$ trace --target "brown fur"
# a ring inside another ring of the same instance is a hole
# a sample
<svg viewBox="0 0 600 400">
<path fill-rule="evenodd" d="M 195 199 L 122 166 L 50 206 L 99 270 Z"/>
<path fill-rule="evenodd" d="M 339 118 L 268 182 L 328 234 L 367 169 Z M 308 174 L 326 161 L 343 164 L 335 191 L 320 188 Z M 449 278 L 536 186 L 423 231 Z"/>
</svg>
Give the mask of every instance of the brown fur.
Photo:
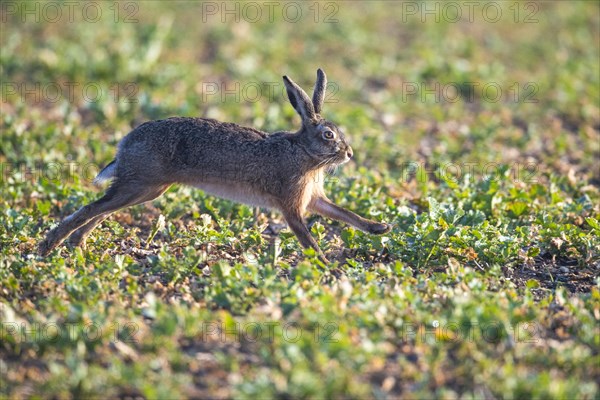
<svg viewBox="0 0 600 400">
<path fill-rule="evenodd" d="M 114 179 L 104 197 L 80 209 L 51 230 L 39 245 L 39 254 L 44 257 L 70 236 L 69 242 L 74 245 L 83 245 L 88 234 L 111 213 L 121 208 L 149 201 L 161 195 L 172 184 L 179 183 L 197 187 L 209 193 L 232 200 L 253 205 L 279 209 L 303 247 L 313 247 L 325 262 L 326 260 L 304 223 L 303 216 L 307 210 L 348 223 L 368 233 L 382 234 L 391 230 L 389 225 L 365 219 L 330 202 L 323 192 L 323 180 L 325 168 L 347 162 L 352 156 L 352 151 L 338 127 L 320 116 L 326 84 L 325 73 L 319 69 L 312 102 L 305 92 L 286 76 L 284 80 L 290 101 L 302 118 L 302 128 L 295 133 L 279 132 L 270 135 L 255 129 L 209 119 L 195 118 L 172 118 L 144 123 L 133 130 L 120 142 L 115 159 L 97 177 L 98 181 Z"/>
</svg>

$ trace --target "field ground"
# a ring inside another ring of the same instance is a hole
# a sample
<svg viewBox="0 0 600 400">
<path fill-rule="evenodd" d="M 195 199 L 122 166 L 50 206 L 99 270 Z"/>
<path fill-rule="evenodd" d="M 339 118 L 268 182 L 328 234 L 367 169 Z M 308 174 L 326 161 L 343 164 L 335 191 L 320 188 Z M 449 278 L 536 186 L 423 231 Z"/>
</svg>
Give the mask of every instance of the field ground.
<svg viewBox="0 0 600 400">
<path fill-rule="evenodd" d="M 101 3 L 102 15 L 94 22 L 75 1 L 73 23 L 56 17 L 40 3 L 2 2 L 0 68 L 2 77 L 0 239 L 0 397 L 88 398 L 92 397 L 383 398 L 600 398 L 600 126 L 599 2 L 490 2 L 502 10 L 502 18 L 494 23 L 476 7 L 472 22 L 422 13 L 423 3 L 401 3 L 390 13 L 390 2 L 305 2 L 298 22 L 276 12 L 272 22 L 239 6 L 240 20 L 195 2 Z M 326 69 L 331 83 L 323 114 L 346 130 L 356 158 L 328 177 L 325 188 L 334 201 L 361 214 L 394 224 L 391 234 L 374 237 L 320 217 L 309 216 L 312 233 L 335 264 L 325 266 L 300 247 L 278 214 L 231 203 L 189 188 L 173 187 L 157 201 L 117 212 L 89 237 L 86 249 L 61 247 L 44 260 L 36 255 L 36 244 L 55 223 L 100 195 L 90 179 L 113 158 L 118 140 L 142 121 L 175 115 L 212 117 L 272 131 L 296 128 L 300 122 L 284 95 L 281 75 L 287 74 L 310 90 L 317 66 Z"/>
</svg>

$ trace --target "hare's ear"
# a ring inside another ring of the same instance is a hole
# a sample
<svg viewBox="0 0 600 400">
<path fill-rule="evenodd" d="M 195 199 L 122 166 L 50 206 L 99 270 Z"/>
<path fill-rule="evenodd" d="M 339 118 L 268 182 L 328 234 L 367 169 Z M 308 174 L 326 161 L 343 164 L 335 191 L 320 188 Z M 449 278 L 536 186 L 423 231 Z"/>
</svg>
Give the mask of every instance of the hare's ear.
<svg viewBox="0 0 600 400">
<path fill-rule="evenodd" d="M 317 71 L 317 78 L 314 89 L 312 101 L 314 108 L 316 114 L 320 114 L 322 109 L 323 101 L 324 103 L 325 94 L 327 83 L 327 78 L 323 70 L 319 68 Z"/>
<path fill-rule="evenodd" d="M 312 103 L 310 99 L 303 89 L 301 88 L 287 76 L 283 76 L 284 82 L 289 99 L 292 105 L 302 118 L 303 123 L 314 120 L 316 116 L 314 108 Z"/>
</svg>

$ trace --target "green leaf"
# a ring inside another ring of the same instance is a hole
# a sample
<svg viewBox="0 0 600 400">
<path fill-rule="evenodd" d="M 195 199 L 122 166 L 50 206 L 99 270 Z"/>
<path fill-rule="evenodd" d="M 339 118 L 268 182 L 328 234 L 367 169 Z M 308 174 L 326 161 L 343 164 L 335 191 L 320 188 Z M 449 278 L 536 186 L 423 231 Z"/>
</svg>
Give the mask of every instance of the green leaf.
<svg viewBox="0 0 600 400">
<path fill-rule="evenodd" d="M 597 230 L 600 230 L 600 224 L 596 218 L 591 217 L 587 217 L 586 220 L 587 223 L 593 228 Z"/>
<path fill-rule="evenodd" d="M 514 216 L 518 217 L 525 213 L 528 209 L 528 205 L 526 202 L 522 201 L 513 201 L 508 204 L 507 208 Z"/>
<path fill-rule="evenodd" d="M 151 232 L 148 237 L 146 241 L 146 248 L 148 248 L 151 242 L 159 231 L 163 229 L 165 226 L 165 219 L 164 215 L 160 214 L 155 223 Z"/>
<path fill-rule="evenodd" d="M 52 206 L 50 201 L 40 201 L 36 202 L 36 207 L 39 212 L 43 215 L 48 215 Z"/>
<path fill-rule="evenodd" d="M 436 221 L 439 217 L 440 212 L 440 208 L 439 204 L 436 199 L 432 197 L 428 197 L 427 199 L 429 204 L 429 215 L 431 219 L 431 220 Z"/>
<path fill-rule="evenodd" d="M 528 249 L 527 254 L 528 257 L 535 257 L 539 255 L 540 253 L 540 248 L 538 247 L 532 247 Z"/>
<path fill-rule="evenodd" d="M 540 287 L 540 283 L 536 280 L 532 279 L 529 279 L 526 284 L 527 289 L 538 288 Z"/>
</svg>

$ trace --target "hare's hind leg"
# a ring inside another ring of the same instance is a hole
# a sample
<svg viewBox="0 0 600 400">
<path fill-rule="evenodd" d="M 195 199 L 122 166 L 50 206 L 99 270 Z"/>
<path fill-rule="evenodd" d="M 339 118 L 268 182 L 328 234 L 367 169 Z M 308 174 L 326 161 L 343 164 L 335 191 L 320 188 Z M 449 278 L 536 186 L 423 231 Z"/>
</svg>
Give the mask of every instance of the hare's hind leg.
<svg viewBox="0 0 600 400">
<path fill-rule="evenodd" d="M 389 232 L 391 229 L 391 225 L 369 220 L 362 217 L 348 210 L 333 203 L 325 197 L 318 197 L 312 201 L 309 207 L 310 210 L 326 217 L 347 223 L 365 232 L 373 234 L 383 234 Z"/>
<path fill-rule="evenodd" d="M 124 207 L 142 203 L 153 199 L 162 194 L 170 185 L 168 184 L 157 185 L 121 183 L 117 181 L 110 187 L 105 195 L 100 199 L 81 208 L 76 212 L 63 220 L 57 227 L 49 231 L 45 239 L 39 244 L 38 251 L 39 255 L 45 257 L 55 248 L 62 243 L 65 238 L 78 229 L 82 229 L 80 233 L 76 233 L 75 239 L 80 235 L 82 240 L 101 220 L 113 212 Z"/>
<path fill-rule="evenodd" d="M 84 225 L 74 231 L 69 237 L 67 241 L 70 246 L 75 247 L 80 247 L 85 248 L 85 241 L 88 236 L 95 227 L 102 223 L 111 213 L 104 213 L 92 219 Z"/>
<path fill-rule="evenodd" d="M 71 233 L 68 239 L 69 245 L 73 247 L 80 247 L 85 248 L 85 241 L 93 229 L 94 229 L 113 213 L 115 211 L 109 211 L 91 219 L 91 220 Z M 149 192 L 145 198 L 134 202 L 125 206 L 132 206 L 144 202 L 150 201 L 160 196 L 168 189 L 169 185 L 159 188 L 154 192 Z"/>
</svg>

